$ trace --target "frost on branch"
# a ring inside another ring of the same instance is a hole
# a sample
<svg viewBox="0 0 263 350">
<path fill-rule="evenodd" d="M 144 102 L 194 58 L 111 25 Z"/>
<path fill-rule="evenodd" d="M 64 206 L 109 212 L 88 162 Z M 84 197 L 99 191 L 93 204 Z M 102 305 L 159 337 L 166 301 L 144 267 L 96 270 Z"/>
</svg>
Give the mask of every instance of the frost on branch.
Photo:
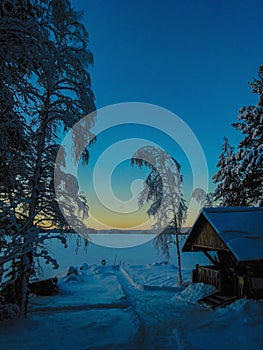
<svg viewBox="0 0 263 350">
<path fill-rule="evenodd" d="M 169 252 L 170 246 L 174 244 L 176 246 L 178 261 L 178 283 L 182 284 L 181 264 L 180 253 L 179 240 L 178 236 L 181 232 L 182 225 L 185 221 L 187 213 L 187 207 L 183 198 L 182 189 L 182 177 L 180 173 L 180 164 L 161 149 L 150 146 L 146 146 L 136 151 L 131 160 L 131 165 L 135 164 L 141 167 L 144 165 L 150 169 L 150 173 L 145 181 L 145 185 L 139 198 L 139 205 L 141 206 L 146 202 L 151 204 L 147 212 L 149 216 L 153 217 L 155 221 L 153 228 L 158 231 L 155 242 L 157 247 L 161 248 L 165 255 L 169 258 Z"/>
<path fill-rule="evenodd" d="M 4 300 L 18 305 L 20 316 L 26 315 L 27 307 L 29 278 L 34 272 L 34 262 L 43 257 L 48 262 L 57 266 L 56 260 L 47 253 L 44 241 L 53 237 L 65 240 L 58 234 L 54 235 L 42 234 L 41 231 L 53 228 L 61 229 L 68 225 L 56 200 L 54 184 L 54 169 L 60 136 L 75 125 L 82 117 L 95 110 L 94 95 L 91 89 L 91 82 L 88 70 L 93 63 L 93 57 L 88 48 L 88 34 L 80 20 L 79 14 L 72 8 L 69 0 L 44 0 L 40 2 L 36 0 L 22 0 L 16 1 L 2 0 L 0 6 L 0 26 L 1 34 L 0 57 L 0 140 L 1 144 L 0 155 L 0 274 L 1 282 L 0 293 L 5 295 Z M 79 194 L 77 185 L 69 175 L 65 175 L 64 188 L 69 185 L 72 198 L 66 198 L 73 203 L 77 210 L 70 212 L 73 220 L 79 221 L 79 210 L 86 215 L 88 209 L 84 197 Z M 94 122 L 94 113 L 87 123 L 81 127 L 85 132 L 83 137 L 85 141 L 90 141 L 90 129 Z M 87 163 L 89 155 L 87 146 L 82 154 L 82 161 Z M 75 156 L 79 156 L 77 147 L 73 150 Z"/>
</svg>

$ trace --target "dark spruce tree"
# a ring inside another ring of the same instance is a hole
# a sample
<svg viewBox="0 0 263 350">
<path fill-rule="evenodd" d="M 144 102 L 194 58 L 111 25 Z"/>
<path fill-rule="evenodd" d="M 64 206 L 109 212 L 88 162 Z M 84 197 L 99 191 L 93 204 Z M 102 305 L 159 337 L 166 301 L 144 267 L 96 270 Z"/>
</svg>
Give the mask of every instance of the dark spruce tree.
<svg viewBox="0 0 263 350">
<path fill-rule="evenodd" d="M 263 65 L 261 65 L 258 74 L 259 78 L 254 80 L 250 85 L 253 93 L 259 94 L 259 103 L 255 106 L 247 106 L 240 109 L 237 123 L 233 123 L 234 128 L 242 132 L 243 138 L 238 145 L 236 151 L 230 146 L 226 140 L 223 146 L 223 152 L 220 156 L 218 165 L 219 170 L 213 179 L 217 186 L 215 193 L 216 198 L 222 206 L 243 206 L 262 205 L 263 197 Z"/>
<path fill-rule="evenodd" d="M 213 177 L 213 181 L 218 185 L 214 193 L 214 200 L 217 201 L 220 206 L 238 206 L 242 205 L 240 194 L 240 182 L 239 175 L 237 171 L 237 165 L 236 156 L 234 153 L 234 147 L 230 146 L 227 138 L 225 136 L 224 140 L 224 144 L 222 146 L 222 152 L 219 157 L 219 160 L 217 166 L 219 169 L 217 173 Z"/>
</svg>

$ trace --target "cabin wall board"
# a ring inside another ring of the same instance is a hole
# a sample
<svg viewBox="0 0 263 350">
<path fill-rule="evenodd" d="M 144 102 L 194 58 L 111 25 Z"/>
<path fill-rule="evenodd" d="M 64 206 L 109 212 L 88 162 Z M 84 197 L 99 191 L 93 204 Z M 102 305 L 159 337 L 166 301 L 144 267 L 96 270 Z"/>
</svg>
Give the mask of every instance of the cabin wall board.
<svg viewBox="0 0 263 350">
<path fill-rule="evenodd" d="M 193 242 L 193 246 L 200 247 L 208 248 L 212 250 L 229 250 L 226 246 L 218 236 L 208 221 L 201 221 L 199 226 L 198 229 L 198 233 Z"/>
</svg>

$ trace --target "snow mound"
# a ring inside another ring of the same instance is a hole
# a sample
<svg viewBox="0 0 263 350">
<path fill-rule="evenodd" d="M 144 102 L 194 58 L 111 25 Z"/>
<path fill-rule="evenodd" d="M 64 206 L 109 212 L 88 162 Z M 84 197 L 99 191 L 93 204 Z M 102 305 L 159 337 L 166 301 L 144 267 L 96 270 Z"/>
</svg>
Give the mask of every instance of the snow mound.
<svg viewBox="0 0 263 350">
<path fill-rule="evenodd" d="M 174 298 L 174 299 L 178 299 L 187 302 L 194 304 L 196 304 L 200 298 L 201 298 L 207 295 L 216 291 L 216 287 L 207 284 L 201 283 L 192 283 L 187 286 L 183 291 L 177 294 Z"/>
<path fill-rule="evenodd" d="M 79 283 L 83 282 L 81 283 L 85 282 L 85 281 L 81 275 L 71 274 L 67 276 L 62 280 L 62 282 L 67 283 Z"/>
<path fill-rule="evenodd" d="M 89 269 L 89 265 L 87 263 L 83 263 L 80 267 L 80 269 L 83 273 L 83 271 L 87 271 Z"/>
<path fill-rule="evenodd" d="M 90 268 L 90 272 L 94 274 L 112 275 L 114 275 L 114 272 L 112 266 L 108 265 L 109 266 L 92 265 Z M 87 269 L 86 272 L 88 271 Z"/>
<path fill-rule="evenodd" d="M 168 265 L 169 263 L 169 262 L 165 260 L 166 261 L 158 261 L 153 263 L 149 263 L 146 265 L 150 267 L 153 266 L 159 266 Z"/>
<path fill-rule="evenodd" d="M 260 317 L 262 317 L 263 311 L 263 300 L 256 300 L 243 298 L 237 300 L 233 303 L 229 305 L 225 308 L 220 308 L 216 310 L 218 313 L 223 314 L 230 311 L 233 312 L 246 315 L 252 315 L 260 314 Z"/>
</svg>

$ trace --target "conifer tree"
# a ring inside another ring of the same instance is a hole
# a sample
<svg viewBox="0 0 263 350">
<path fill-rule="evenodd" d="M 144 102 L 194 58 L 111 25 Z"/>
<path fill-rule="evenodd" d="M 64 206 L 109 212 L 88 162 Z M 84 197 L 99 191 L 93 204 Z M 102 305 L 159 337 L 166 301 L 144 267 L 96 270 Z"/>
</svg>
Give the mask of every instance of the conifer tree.
<svg viewBox="0 0 263 350">
<path fill-rule="evenodd" d="M 255 205 L 262 202 L 263 198 L 263 65 L 261 65 L 258 74 L 259 78 L 254 80 L 250 85 L 253 93 L 259 94 L 259 103 L 255 106 L 247 106 L 240 109 L 238 118 L 239 122 L 233 123 L 234 128 L 242 132 L 243 138 L 238 145 L 236 151 L 230 147 L 226 139 L 223 148 L 223 152 L 220 156 L 218 164 L 219 170 L 213 179 L 217 186 L 215 193 L 215 198 L 220 201 L 220 204 L 224 206 L 248 206 Z"/>
<path fill-rule="evenodd" d="M 238 206 L 242 205 L 240 195 L 240 182 L 239 175 L 237 172 L 237 165 L 236 156 L 234 153 L 234 148 L 230 146 L 227 137 L 224 138 L 224 143 L 222 147 L 222 152 L 219 157 L 219 160 L 217 166 L 219 168 L 218 172 L 214 175 L 213 180 L 218 185 L 214 193 L 214 197 L 215 201 L 218 201 L 220 206 Z"/>
</svg>

